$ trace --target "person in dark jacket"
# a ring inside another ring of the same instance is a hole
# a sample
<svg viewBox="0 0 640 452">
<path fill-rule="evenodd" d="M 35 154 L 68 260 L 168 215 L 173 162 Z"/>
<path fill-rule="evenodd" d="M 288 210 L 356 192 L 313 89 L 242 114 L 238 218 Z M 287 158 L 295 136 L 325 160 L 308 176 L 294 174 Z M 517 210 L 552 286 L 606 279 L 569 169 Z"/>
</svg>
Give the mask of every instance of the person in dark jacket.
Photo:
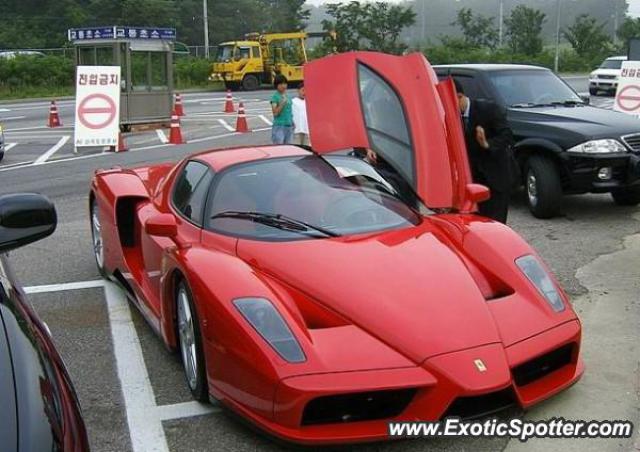
<svg viewBox="0 0 640 452">
<path fill-rule="evenodd" d="M 479 205 L 479 214 L 503 223 L 507 221 L 510 196 L 514 178 L 511 151 L 513 140 L 512 133 L 507 121 L 506 112 L 495 103 L 487 100 L 473 100 L 466 96 L 462 84 L 455 80 L 467 148 L 474 181 L 488 187 L 491 191 L 491 198 Z"/>
</svg>

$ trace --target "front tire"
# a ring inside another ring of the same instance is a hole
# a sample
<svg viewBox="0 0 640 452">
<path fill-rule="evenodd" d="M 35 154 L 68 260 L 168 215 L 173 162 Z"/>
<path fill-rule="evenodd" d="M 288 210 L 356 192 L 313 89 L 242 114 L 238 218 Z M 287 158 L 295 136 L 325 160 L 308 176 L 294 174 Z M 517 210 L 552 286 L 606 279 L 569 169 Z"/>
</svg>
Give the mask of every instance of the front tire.
<svg viewBox="0 0 640 452">
<path fill-rule="evenodd" d="M 258 78 L 254 75 L 246 75 L 243 80 L 242 82 L 242 86 L 245 91 L 253 91 L 258 89 L 260 85 L 260 82 Z"/>
<path fill-rule="evenodd" d="M 589 88 L 590 97 L 591 96 L 596 96 L 598 93 L 598 89 L 596 88 Z"/>
<path fill-rule="evenodd" d="M 95 199 L 92 199 L 90 206 L 90 215 L 93 249 L 97 267 L 101 276 L 106 277 L 106 273 L 104 265 L 105 260 L 104 257 L 104 241 L 101 232 L 102 228 L 99 216 L 99 211 L 97 203 Z"/>
<path fill-rule="evenodd" d="M 205 363 L 200 332 L 200 326 L 190 290 L 185 281 L 181 281 L 178 285 L 176 292 L 176 323 L 178 335 L 179 348 L 187 384 L 194 399 L 203 402 L 207 402 L 209 397 Z"/>
<path fill-rule="evenodd" d="M 611 194 L 614 201 L 617 205 L 624 206 L 637 206 L 640 202 L 640 186 L 634 186 L 615 190 Z"/>
<path fill-rule="evenodd" d="M 559 173 L 556 165 L 553 161 L 546 157 L 538 155 L 534 155 L 529 158 L 526 165 L 525 178 L 525 187 L 527 195 L 527 200 L 530 211 L 536 218 L 545 219 L 552 218 L 559 212 L 562 198 L 562 188 Z"/>
</svg>

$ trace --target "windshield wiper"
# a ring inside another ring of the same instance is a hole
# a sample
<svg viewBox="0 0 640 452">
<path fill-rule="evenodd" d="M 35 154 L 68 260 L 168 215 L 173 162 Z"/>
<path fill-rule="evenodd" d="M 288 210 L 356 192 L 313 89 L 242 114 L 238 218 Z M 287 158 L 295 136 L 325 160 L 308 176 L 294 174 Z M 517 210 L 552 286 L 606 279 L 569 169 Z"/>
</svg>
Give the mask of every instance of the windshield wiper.
<svg viewBox="0 0 640 452">
<path fill-rule="evenodd" d="M 518 103 L 510 105 L 511 108 L 532 108 L 537 107 L 550 106 L 550 104 L 543 104 L 537 103 L 530 102 L 526 103 Z"/>
<path fill-rule="evenodd" d="M 212 216 L 211 219 L 224 218 L 246 219 L 257 223 L 276 228 L 289 231 L 304 233 L 311 231 L 318 232 L 329 237 L 337 237 L 340 235 L 333 231 L 282 215 L 283 214 L 275 214 L 247 211 L 224 211 Z"/>
<path fill-rule="evenodd" d="M 572 99 L 571 100 L 557 101 L 552 102 L 553 105 L 576 106 L 579 105 L 585 105 L 585 103 L 586 102 Z"/>
</svg>

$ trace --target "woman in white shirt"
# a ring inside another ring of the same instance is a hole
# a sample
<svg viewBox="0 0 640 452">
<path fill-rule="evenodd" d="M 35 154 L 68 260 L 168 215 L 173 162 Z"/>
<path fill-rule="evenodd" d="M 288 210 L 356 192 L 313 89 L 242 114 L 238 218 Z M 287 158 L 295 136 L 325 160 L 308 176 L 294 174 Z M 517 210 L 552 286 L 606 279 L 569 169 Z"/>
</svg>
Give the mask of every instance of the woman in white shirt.
<svg viewBox="0 0 640 452">
<path fill-rule="evenodd" d="M 301 84 L 298 89 L 298 96 L 292 100 L 292 112 L 294 127 L 294 144 L 306 146 L 310 146 L 309 135 L 309 130 L 308 126 L 304 85 Z"/>
</svg>

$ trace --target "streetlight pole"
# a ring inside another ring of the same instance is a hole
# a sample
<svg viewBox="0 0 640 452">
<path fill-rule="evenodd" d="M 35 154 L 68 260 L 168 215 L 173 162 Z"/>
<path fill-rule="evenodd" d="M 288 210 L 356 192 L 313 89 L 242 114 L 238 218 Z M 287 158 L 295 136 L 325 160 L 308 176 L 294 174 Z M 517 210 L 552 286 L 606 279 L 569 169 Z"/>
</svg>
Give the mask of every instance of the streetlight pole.
<svg viewBox="0 0 640 452">
<path fill-rule="evenodd" d="M 504 25 L 504 0 L 499 0 L 499 47 L 503 47 Z"/>
<path fill-rule="evenodd" d="M 204 33 L 204 44 L 205 48 L 204 50 L 205 58 L 209 59 L 209 38 L 208 15 L 208 9 L 207 0 L 203 0 L 203 11 Z"/>
<path fill-rule="evenodd" d="M 559 64 L 560 42 L 560 28 L 561 22 L 560 18 L 561 10 L 561 0 L 556 0 L 557 11 L 556 12 L 556 43 L 555 50 L 554 69 L 556 73 L 559 71 Z"/>
</svg>

